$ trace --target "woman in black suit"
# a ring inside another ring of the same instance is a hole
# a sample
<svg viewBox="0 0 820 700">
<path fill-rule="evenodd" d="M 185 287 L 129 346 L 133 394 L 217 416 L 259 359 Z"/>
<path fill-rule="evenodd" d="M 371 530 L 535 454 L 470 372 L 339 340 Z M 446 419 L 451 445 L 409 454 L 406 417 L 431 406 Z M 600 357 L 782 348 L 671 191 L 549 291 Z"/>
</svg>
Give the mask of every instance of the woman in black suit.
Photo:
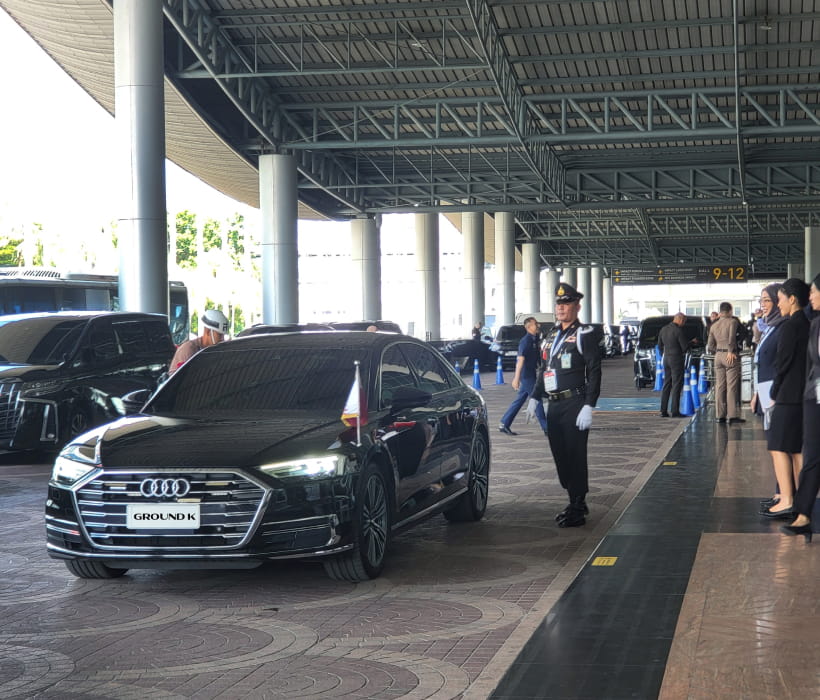
<svg viewBox="0 0 820 700">
<path fill-rule="evenodd" d="M 800 476 L 799 487 L 795 496 L 794 506 L 797 516 L 792 523 L 781 527 L 781 531 L 790 535 L 803 534 L 807 542 L 811 542 L 812 532 L 810 518 L 820 486 L 820 314 L 816 314 L 811 324 L 809 336 L 807 356 L 807 379 L 803 396 L 803 466 Z M 812 309 L 816 312 L 820 312 L 820 273 L 813 280 L 810 290 L 810 301 Z"/>
<path fill-rule="evenodd" d="M 784 282 L 778 293 L 778 306 L 783 316 L 788 318 L 780 327 L 775 360 L 776 372 L 771 389 L 770 395 L 774 402 L 767 438 L 767 446 L 772 456 L 780 494 L 779 502 L 761 511 L 762 515 L 769 518 L 793 518 L 795 514 L 794 505 L 795 483 L 802 467 L 803 419 L 803 396 L 805 385 L 807 351 L 809 331 L 809 321 L 803 310 L 809 299 L 809 287 L 802 280 L 791 278 Z"/>
</svg>

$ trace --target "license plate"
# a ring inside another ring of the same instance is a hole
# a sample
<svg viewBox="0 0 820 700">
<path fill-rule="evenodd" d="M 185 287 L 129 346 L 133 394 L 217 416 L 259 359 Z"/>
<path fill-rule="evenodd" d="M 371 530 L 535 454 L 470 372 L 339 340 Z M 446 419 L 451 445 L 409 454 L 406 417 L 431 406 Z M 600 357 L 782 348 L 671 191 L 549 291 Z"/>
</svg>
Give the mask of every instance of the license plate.
<svg viewBox="0 0 820 700">
<path fill-rule="evenodd" d="M 130 504 L 126 505 L 127 529 L 196 529 L 200 527 L 200 504 L 190 504 L 168 503 L 166 504 Z"/>
</svg>

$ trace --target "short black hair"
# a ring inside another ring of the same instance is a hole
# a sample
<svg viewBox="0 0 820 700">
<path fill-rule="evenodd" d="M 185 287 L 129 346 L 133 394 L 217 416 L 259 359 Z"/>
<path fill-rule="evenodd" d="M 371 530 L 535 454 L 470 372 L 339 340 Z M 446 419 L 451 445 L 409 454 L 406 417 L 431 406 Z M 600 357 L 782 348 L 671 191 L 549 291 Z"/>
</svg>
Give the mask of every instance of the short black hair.
<svg viewBox="0 0 820 700">
<path fill-rule="evenodd" d="M 817 290 L 820 290 L 820 273 L 819 273 L 813 278 L 812 283 Z"/>
<path fill-rule="evenodd" d="M 797 299 L 798 304 L 802 307 L 804 307 L 808 304 L 809 298 L 809 286 L 802 280 L 798 278 L 788 278 L 783 284 L 781 291 L 787 298 L 793 296 Z"/>
<path fill-rule="evenodd" d="M 722 302 L 719 306 L 719 311 L 722 313 L 728 312 L 732 312 L 733 311 L 733 307 L 731 303 L 727 302 Z"/>
</svg>

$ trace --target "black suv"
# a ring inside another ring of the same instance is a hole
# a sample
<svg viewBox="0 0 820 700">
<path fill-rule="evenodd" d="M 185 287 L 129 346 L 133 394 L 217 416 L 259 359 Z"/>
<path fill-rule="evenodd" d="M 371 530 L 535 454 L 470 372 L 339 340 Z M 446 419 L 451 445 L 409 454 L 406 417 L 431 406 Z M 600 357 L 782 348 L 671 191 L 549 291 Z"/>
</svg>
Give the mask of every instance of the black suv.
<svg viewBox="0 0 820 700">
<path fill-rule="evenodd" d="M 490 346 L 491 351 L 501 357 L 503 369 L 512 369 L 515 367 L 519 344 L 521 340 L 527 333 L 525 327 L 521 324 L 515 324 L 511 325 L 502 325 L 497 329 L 494 341 Z"/>
<path fill-rule="evenodd" d="M 639 389 L 653 384 L 655 380 L 656 363 L 655 350 L 658 335 L 661 329 L 672 321 L 674 315 L 664 315 L 644 319 L 641 324 L 634 356 L 635 386 Z M 690 344 L 690 348 L 686 356 L 685 365 L 687 372 L 691 362 L 700 358 L 704 351 L 708 334 L 706 325 L 702 317 L 688 316 L 682 330 Z"/>
<path fill-rule="evenodd" d="M 59 312 L 0 316 L 0 450 L 56 449 L 75 435 L 124 414 L 120 397 L 136 389 L 154 389 L 165 370 L 175 349 L 165 316 L 156 314 L 97 312 Z"/>
</svg>

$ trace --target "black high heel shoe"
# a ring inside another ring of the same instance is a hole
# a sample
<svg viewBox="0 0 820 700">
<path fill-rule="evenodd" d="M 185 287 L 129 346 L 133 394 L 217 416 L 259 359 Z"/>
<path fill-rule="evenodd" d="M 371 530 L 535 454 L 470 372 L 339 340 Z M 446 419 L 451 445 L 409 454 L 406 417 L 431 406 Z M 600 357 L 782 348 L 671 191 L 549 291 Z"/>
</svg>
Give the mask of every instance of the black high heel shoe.
<svg viewBox="0 0 820 700">
<path fill-rule="evenodd" d="M 787 525 L 782 525 L 780 529 L 782 533 L 792 536 L 800 535 L 802 534 L 805 538 L 806 543 L 810 543 L 812 539 L 812 534 L 811 523 L 799 526 Z"/>
<path fill-rule="evenodd" d="M 767 518 L 774 519 L 794 519 L 797 514 L 793 508 L 790 508 L 779 511 L 773 511 L 769 508 L 760 510 L 760 515 Z"/>
</svg>

